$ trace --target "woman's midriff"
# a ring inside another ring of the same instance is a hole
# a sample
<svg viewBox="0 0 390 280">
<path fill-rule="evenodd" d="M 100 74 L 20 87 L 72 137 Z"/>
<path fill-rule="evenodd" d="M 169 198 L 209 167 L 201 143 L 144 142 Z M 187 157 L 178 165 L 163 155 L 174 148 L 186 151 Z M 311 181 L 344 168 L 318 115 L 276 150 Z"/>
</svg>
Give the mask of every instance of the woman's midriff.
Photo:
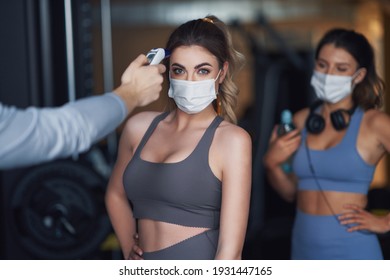
<svg viewBox="0 0 390 280">
<path fill-rule="evenodd" d="M 138 226 L 139 244 L 144 252 L 150 252 L 160 250 L 166 248 L 189 238 L 206 231 L 210 228 L 189 227 L 158 221 L 151 220 L 147 219 L 142 219 L 138 221 Z"/>
<path fill-rule="evenodd" d="M 343 207 L 347 204 L 354 204 L 364 208 L 367 203 L 367 196 L 364 194 L 343 192 L 329 191 L 322 192 L 316 191 L 299 191 L 297 198 L 297 205 L 298 209 L 308 214 L 317 215 L 326 215 L 339 214 L 347 212 L 352 211 Z"/>
</svg>

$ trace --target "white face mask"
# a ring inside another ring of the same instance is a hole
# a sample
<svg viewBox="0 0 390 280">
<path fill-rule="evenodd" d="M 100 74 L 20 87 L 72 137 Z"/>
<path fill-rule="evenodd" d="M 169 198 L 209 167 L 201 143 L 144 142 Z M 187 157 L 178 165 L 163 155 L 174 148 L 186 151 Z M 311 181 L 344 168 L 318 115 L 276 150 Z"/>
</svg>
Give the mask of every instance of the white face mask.
<svg viewBox="0 0 390 280">
<path fill-rule="evenodd" d="M 344 76 L 325 74 L 314 70 L 311 80 L 311 84 L 314 88 L 316 94 L 318 98 L 326 102 L 332 103 L 336 103 L 352 93 L 354 86 L 352 82 L 359 72 L 358 70 L 354 75 L 350 76 Z"/>
<path fill-rule="evenodd" d="M 215 87 L 215 83 L 218 78 L 221 71 L 219 71 L 217 76 L 215 79 L 211 79 L 198 81 L 193 81 L 173 79 L 170 78 L 170 87 L 168 93 L 169 98 L 173 98 L 179 109 L 189 114 L 194 114 L 199 112 L 206 108 L 216 97 L 217 93 Z"/>
</svg>

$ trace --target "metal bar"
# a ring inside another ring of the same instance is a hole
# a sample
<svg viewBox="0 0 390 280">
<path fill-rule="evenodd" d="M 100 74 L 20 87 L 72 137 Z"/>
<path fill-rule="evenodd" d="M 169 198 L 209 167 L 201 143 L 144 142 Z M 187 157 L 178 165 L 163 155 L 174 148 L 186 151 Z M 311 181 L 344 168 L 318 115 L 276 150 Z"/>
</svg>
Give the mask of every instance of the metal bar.
<svg viewBox="0 0 390 280">
<path fill-rule="evenodd" d="M 101 14 L 102 44 L 103 66 L 103 79 L 104 83 L 103 87 L 105 92 L 110 92 L 113 88 L 113 69 L 112 46 L 112 35 L 111 12 L 111 5 L 110 0 L 101 0 Z M 115 131 L 107 135 L 107 144 L 109 164 L 112 165 L 115 163 L 115 159 L 117 152 L 117 136 Z"/>
<path fill-rule="evenodd" d="M 41 36 L 40 40 L 41 44 L 42 70 L 42 76 L 43 98 L 43 106 L 54 106 L 53 85 L 53 71 L 52 64 L 53 66 L 52 55 L 52 50 L 51 43 L 52 39 L 51 32 L 50 12 L 49 1 L 47 0 L 39 1 L 40 21 L 40 28 Z"/>
<path fill-rule="evenodd" d="M 65 27 L 66 49 L 67 68 L 68 84 L 68 101 L 76 101 L 76 96 L 75 89 L 76 91 L 75 79 L 74 50 L 73 45 L 74 47 L 73 40 L 73 28 L 72 13 L 72 9 L 71 0 L 64 0 L 65 12 Z"/>
<path fill-rule="evenodd" d="M 113 66 L 112 49 L 111 14 L 110 0 L 101 0 L 101 18 L 102 26 L 101 24 L 102 32 L 102 42 L 103 64 L 103 68 L 104 90 L 106 92 L 113 90 Z"/>
</svg>

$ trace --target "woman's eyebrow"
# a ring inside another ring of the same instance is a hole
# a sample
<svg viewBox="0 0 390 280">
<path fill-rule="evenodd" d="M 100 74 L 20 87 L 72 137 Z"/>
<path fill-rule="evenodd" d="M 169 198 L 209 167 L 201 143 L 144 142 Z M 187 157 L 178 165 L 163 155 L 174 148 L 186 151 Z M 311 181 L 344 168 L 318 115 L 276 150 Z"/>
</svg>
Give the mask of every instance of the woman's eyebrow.
<svg viewBox="0 0 390 280">
<path fill-rule="evenodd" d="M 347 62 L 336 62 L 335 64 L 339 66 L 350 66 L 351 64 Z"/>
<path fill-rule="evenodd" d="M 335 62 L 336 65 L 341 66 L 345 66 L 343 65 L 347 66 L 352 65 L 348 62 Z M 327 60 L 320 58 L 319 59 L 318 57 L 317 62 L 324 63 L 329 65 L 330 64 Z"/>
<path fill-rule="evenodd" d="M 179 67 L 184 69 L 186 68 L 182 65 L 178 63 L 173 63 L 172 66 L 174 66 Z"/>
<path fill-rule="evenodd" d="M 195 66 L 195 69 L 198 69 L 204 66 L 212 66 L 210 63 L 206 62 L 199 64 Z"/>
<path fill-rule="evenodd" d="M 198 69 L 204 66 L 213 66 L 210 63 L 206 62 L 202 63 L 201 63 L 195 66 L 194 69 Z M 185 69 L 186 69 L 186 67 L 178 63 L 173 63 L 172 66 L 179 67 Z"/>
</svg>

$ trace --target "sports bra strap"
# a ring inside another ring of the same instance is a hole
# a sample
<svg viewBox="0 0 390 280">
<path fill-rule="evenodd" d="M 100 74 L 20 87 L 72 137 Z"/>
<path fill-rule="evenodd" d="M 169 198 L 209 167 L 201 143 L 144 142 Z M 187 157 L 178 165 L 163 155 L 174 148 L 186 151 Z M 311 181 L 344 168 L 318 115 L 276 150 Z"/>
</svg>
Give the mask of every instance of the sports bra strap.
<svg viewBox="0 0 390 280">
<path fill-rule="evenodd" d="M 345 136 L 345 143 L 351 144 L 355 145 L 356 143 L 362 118 L 364 114 L 364 111 L 359 107 L 357 107 L 354 113 L 351 117 L 349 125 L 347 132 Z"/>
<path fill-rule="evenodd" d="M 164 112 L 155 117 L 149 126 L 136 150 L 136 151 L 134 154 L 134 156 L 139 156 L 139 154 L 142 150 L 148 140 L 157 126 L 159 122 L 165 118 L 169 113 L 170 112 Z"/>
</svg>

